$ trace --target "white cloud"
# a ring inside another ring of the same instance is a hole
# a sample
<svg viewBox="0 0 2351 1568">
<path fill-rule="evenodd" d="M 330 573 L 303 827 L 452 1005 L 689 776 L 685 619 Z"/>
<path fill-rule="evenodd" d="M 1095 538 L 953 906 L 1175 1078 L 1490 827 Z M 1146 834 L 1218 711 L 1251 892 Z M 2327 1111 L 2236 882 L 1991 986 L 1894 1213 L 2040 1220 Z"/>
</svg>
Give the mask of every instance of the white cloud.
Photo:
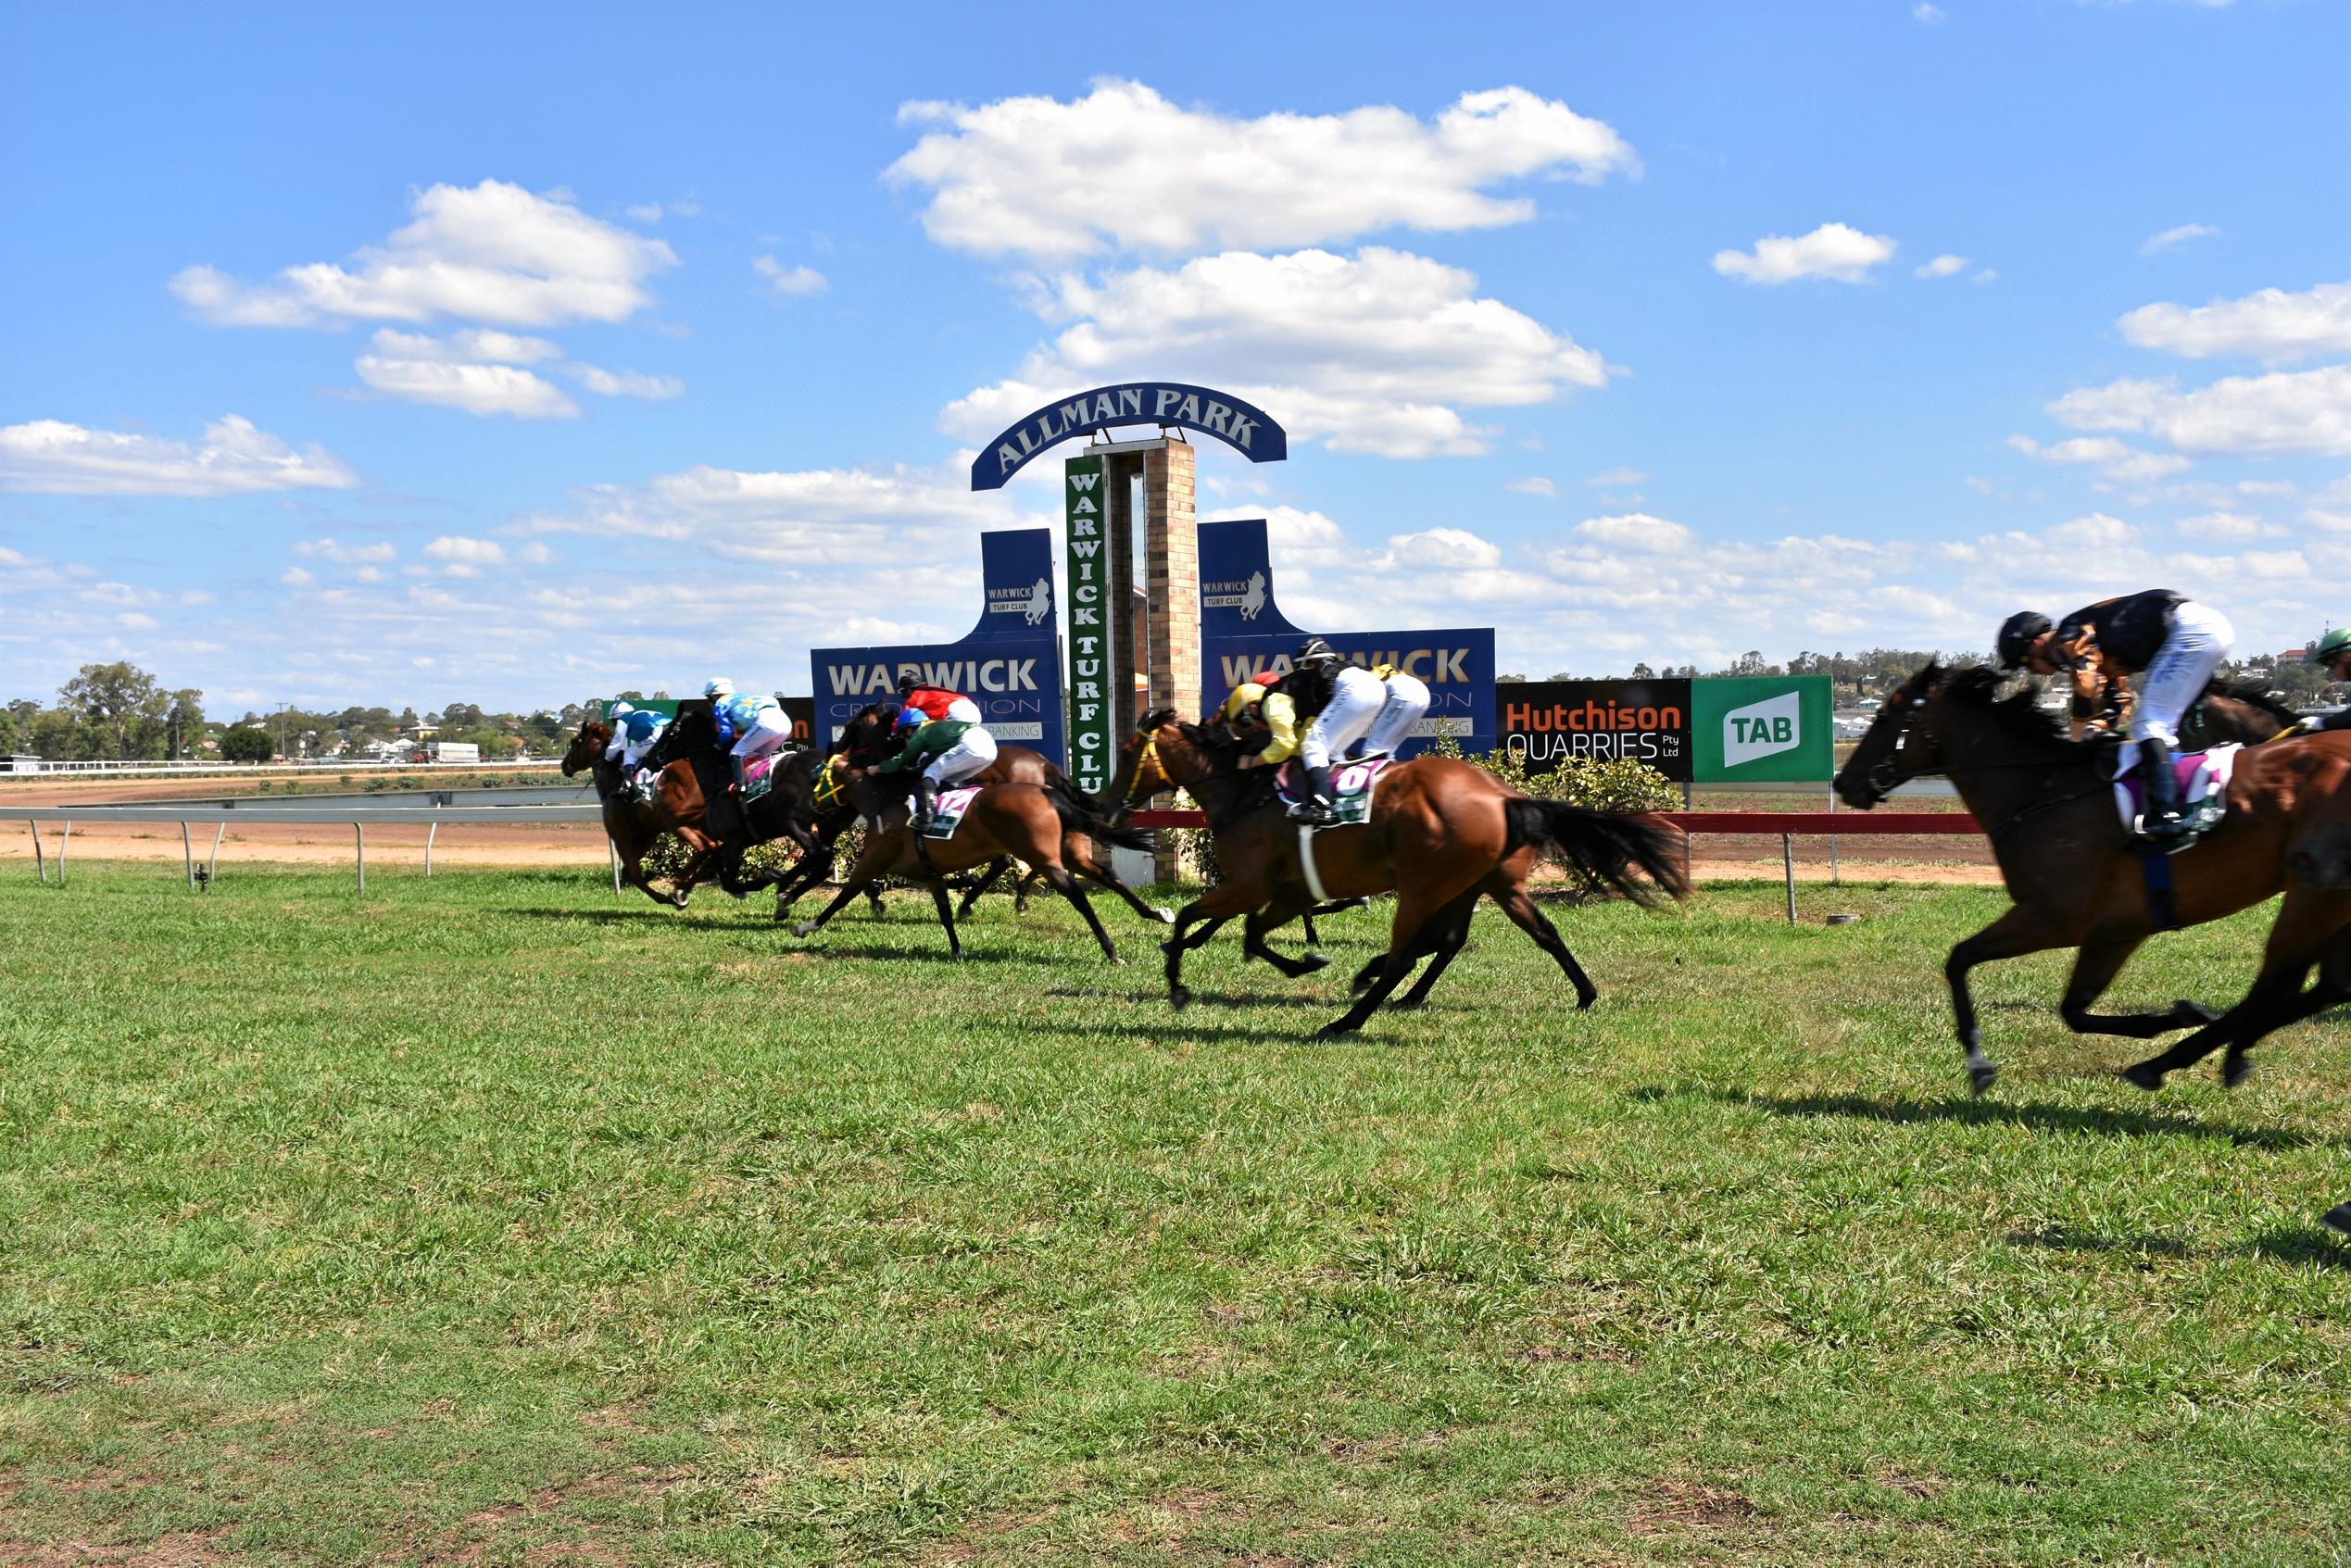
<svg viewBox="0 0 2351 1568">
<path fill-rule="evenodd" d="M 948 407 L 941 423 L 951 433 L 984 440 L 1035 408 L 1073 390 L 1161 372 L 1173 362 L 1274 412 L 1294 437 L 1326 440 L 1332 448 L 1406 457 L 1481 452 L 1492 433 L 1471 425 L 1459 409 L 1551 402 L 1571 387 L 1603 385 L 1608 370 L 1600 356 L 1494 299 L 1477 297 L 1473 274 L 1410 253 L 1370 246 L 1350 257 L 1314 249 L 1277 257 L 1238 252 L 1196 259 L 1172 270 L 1140 268 L 1092 281 L 1067 275 L 1039 294 L 1034 304 L 1049 321 L 1071 323 L 1028 357 L 1012 380 L 979 389 Z"/>
<path fill-rule="evenodd" d="M 378 355 L 360 355 L 354 367 L 364 383 L 380 394 L 406 400 L 459 408 L 478 416 L 504 414 L 524 419 L 577 417 L 579 409 L 568 395 L 537 374 L 516 366 L 385 358 Z"/>
<path fill-rule="evenodd" d="M 2020 433 L 2009 437 L 2008 445 L 2025 455 L 2056 464 L 2096 464 L 2109 479 L 2129 483 L 2144 482 L 2179 472 L 2192 466 L 2191 459 L 2176 455 L 2142 452 L 2113 437 L 2077 437 L 2044 445 Z"/>
<path fill-rule="evenodd" d="M 314 585 L 317 580 L 311 572 L 298 566 L 287 568 L 279 580 L 287 587 L 303 588 Z"/>
<path fill-rule="evenodd" d="M 1914 275 L 1922 279 L 1940 279 L 1952 276 L 1963 270 L 1968 264 L 1968 257 L 1946 253 L 1936 257 L 1914 270 Z"/>
<path fill-rule="evenodd" d="M 1625 488 L 1638 486 L 1648 482 L 1651 476 L 1646 472 L 1631 467 L 1620 466 L 1608 469 L 1587 478 L 1584 483 L 1596 488 Z"/>
<path fill-rule="evenodd" d="M 1693 533 L 1683 524 L 1639 512 L 1590 518 L 1578 524 L 1575 533 L 1580 537 L 1610 550 L 1647 554 L 1678 552 L 1691 548 L 1696 541 Z"/>
<path fill-rule="evenodd" d="M 2194 538 L 2232 543 L 2239 543 L 2284 536 L 2286 530 L 2262 519 L 2246 514 L 2225 511 L 2216 511 L 2180 520 L 2174 527 L 2182 535 Z"/>
<path fill-rule="evenodd" d="M 191 266 L 173 277 L 170 286 L 200 318 L 220 325 L 283 327 L 330 325 L 354 319 L 424 323 L 443 317 L 534 328 L 577 320 L 619 321 L 653 303 L 645 280 L 678 259 L 666 242 L 647 238 L 586 216 L 568 201 L 487 179 L 473 188 L 434 184 L 411 197 L 412 220 L 380 245 L 360 249 L 344 264 L 319 262 L 287 268 L 268 283 L 245 284 L 208 266 Z"/>
<path fill-rule="evenodd" d="M 2234 300 L 2217 300 L 2194 308 L 2169 303 L 2151 304 L 2122 316 L 2118 324 L 2124 336 L 2133 344 L 2194 358 L 2229 355 L 2255 356 L 2274 362 L 2286 362 L 2314 355 L 2351 352 L 2351 282 L 2320 285 L 2296 294 L 2270 287 Z"/>
<path fill-rule="evenodd" d="M 387 328 L 378 330 L 371 340 L 376 353 L 387 358 L 457 363 L 499 362 L 528 365 L 559 357 L 562 349 L 548 340 L 485 329 L 462 330 L 440 338 Z"/>
<path fill-rule="evenodd" d="M 1502 558 L 1500 546 L 1468 531 L 1442 526 L 1390 537 L 1387 549 L 1373 563 L 1380 569 L 1490 569 L 1500 565 Z"/>
<path fill-rule="evenodd" d="M 1548 498 L 1557 495 L 1557 489 L 1553 481 L 1547 477 L 1530 476 L 1505 482 L 1504 488 L 1511 492 Z"/>
<path fill-rule="evenodd" d="M 768 280 L 777 293 L 788 296 L 808 295 L 824 292 L 829 289 L 829 281 L 821 271 L 805 265 L 786 266 L 772 255 L 762 255 L 752 261 L 753 269 Z"/>
<path fill-rule="evenodd" d="M 0 490 L 28 493 L 213 497 L 279 490 L 356 487 L 359 481 L 344 463 L 315 445 L 297 450 L 237 416 L 232 414 L 207 427 L 201 443 L 190 443 L 95 430 L 49 419 L 0 428 Z"/>
<path fill-rule="evenodd" d="M 1752 253 L 1728 249 L 1716 253 L 1712 263 L 1717 273 L 1769 286 L 1806 278 L 1819 278 L 1846 282 L 1868 282 L 1871 269 L 1890 259 L 1898 246 L 1891 237 L 1868 234 L 1842 222 L 1829 222 L 1798 238 L 1769 234 L 1757 242 Z"/>
<path fill-rule="evenodd" d="M 2174 249 L 2196 239 L 2216 236 L 2221 232 L 2215 227 L 2198 222 L 2191 222 L 2164 231 L 2144 240 L 2139 248 L 2142 256 L 2152 256 Z"/>
<path fill-rule="evenodd" d="M 2331 366 L 2306 371 L 2229 378 L 2192 391 L 2181 391 L 2175 383 L 2125 378 L 2100 387 L 2077 389 L 2048 406 L 2048 413 L 2071 428 L 2096 431 L 2145 431 L 2183 452 L 2254 456 L 2351 454 L 2351 366 Z"/>
<path fill-rule="evenodd" d="M 589 364 L 576 362 L 564 366 L 564 371 L 592 393 L 608 396 L 629 396 L 658 400 L 673 399 L 685 394 L 685 384 L 679 377 L 648 375 L 629 371 L 615 372 Z"/>
<path fill-rule="evenodd" d="M 463 536 L 444 535 L 436 538 L 424 547 L 424 555 L 444 563 L 444 570 L 448 575 L 465 577 L 476 575 L 480 567 L 504 564 L 507 558 L 504 547 L 495 541 Z"/>
<path fill-rule="evenodd" d="M 1920 0 L 1911 10 L 1914 19 L 1924 25 L 1939 25 L 1947 19 L 1945 13 L 1929 0 Z"/>
<path fill-rule="evenodd" d="M 1983 284 L 1995 281 L 2000 276 L 1994 269 L 1985 268 L 1973 274 L 1968 281 L 1973 283 Z"/>
<path fill-rule="evenodd" d="M 366 545 L 343 543 L 330 536 L 317 539 L 296 541 L 293 547 L 296 555 L 348 565 L 389 562 L 396 558 L 396 546 L 386 540 Z"/>
<path fill-rule="evenodd" d="M 932 192 L 922 220 L 934 241 L 970 252 L 1062 261 L 1111 249 L 1174 255 L 1236 247 L 1286 247 L 1340 242 L 1387 228 L 1452 231 L 1524 222 L 1535 214 L 1532 200 L 1488 195 L 1489 186 L 1540 176 L 1593 182 L 1638 168 L 1632 149 L 1614 129 L 1517 86 L 1465 94 L 1429 123 L 1396 107 L 1368 107 L 1336 115 L 1272 114 L 1251 120 L 1174 105 L 1140 82 L 1103 80 L 1082 100 L 1013 97 L 977 107 L 911 102 L 899 111 L 902 123 L 933 127 L 886 172 L 890 182 Z"/>
</svg>

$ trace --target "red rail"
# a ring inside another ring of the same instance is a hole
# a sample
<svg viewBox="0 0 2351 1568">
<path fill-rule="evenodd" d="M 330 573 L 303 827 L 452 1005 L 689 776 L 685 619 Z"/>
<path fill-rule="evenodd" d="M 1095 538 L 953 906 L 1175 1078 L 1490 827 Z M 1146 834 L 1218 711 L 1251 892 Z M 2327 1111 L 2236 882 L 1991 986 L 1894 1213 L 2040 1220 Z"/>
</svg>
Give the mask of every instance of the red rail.
<svg viewBox="0 0 2351 1568">
<path fill-rule="evenodd" d="M 1655 813 L 1666 824 L 1691 834 L 1883 836 L 1917 835 L 1972 835 L 1981 831 L 1974 818 L 1966 812 L 1798 812 L 1675 811 Z M 1207 824 L 1203 812 L 1178 810 L 1145 810 L 1133 813 L 1130 822 L 1139 828 L 1204 828 Z"/>
</svg>

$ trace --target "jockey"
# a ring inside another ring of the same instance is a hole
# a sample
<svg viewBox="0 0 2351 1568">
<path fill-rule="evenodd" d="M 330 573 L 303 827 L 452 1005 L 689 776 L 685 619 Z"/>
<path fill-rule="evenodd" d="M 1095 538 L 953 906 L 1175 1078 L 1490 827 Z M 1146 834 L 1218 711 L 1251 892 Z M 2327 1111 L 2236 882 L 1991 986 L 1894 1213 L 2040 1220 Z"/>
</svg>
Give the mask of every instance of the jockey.
<svg viewBox="0 0 2351 1568">
<path fill-rule="evenodd" d="M 983 714 L 972 699 L 950 690 L 923 684 L 911 674 L 901 674 L 898 685 L 902 709 L 918 709 L 927 720 L 952 720 L 971 724 L 983 723 Z"/>
<path fill-rule="evenodd" d="M 613 727 L 613 737 L 605 753 L 606 760 L 619 762 L 624 778 L 635 772 L 646 752 L 663 735 L 671 721 L 669 716 L 648 709 L 640 709 L 624 700 L 614 703 L 608 717 Z"/>
<path fill-rule="evenodd" d="M 1280 680 L 1279 673 L 1262 670 L 1236 687 L 1213 718 L 1237 734 L 1243 729 L 1269 729 L 1273 725 L 1263 705 Z M 1278 710 L 1294 721 L 1294 706 L 1284 696 Z"/>
<path fill-rule="evenodd" d="M 739 793 L 746 784 L 748 764 L 752 759 L 772 755 L 790 740 L 793 725 L 773 695 L 748 693 L 727 697 L 723 705 L 730 727 L 737 736 L 730 752 L 735 789 Z"/>
<path fill-rule="evenodd" d="M 2351 626 L 2329 630 L 2312 649 L 2311 659 L 2332 682 L 2351 681 Z M 2311 725 L 2315 731 L 2351 729 L 2351 705 L 2346 705 Z"/>
<path fill-rule="evenodd" d="M 1374 665 L 1370 672 L 1384 684 L 1385 699 L 1367 733 L 1346 755 L 1352 759 L 1376 756 L 1394 756 L 1429 707 L 1432 698 L 1426 684 L 1388 662 Z"/>
<path fill-rule="evenodd" d="M 1289 819 L 1311 825 L 1325 825 L 1333 821 L 1333 795 L 1329 772 L 1332 760 L 1368 732 L 1387 699 L 1385 684 L 1364 668 L 1344 664 L 1336 651 L 1321 637 L 1310 637 L 1302 646 L 1278 688 L 1290 696 L 1300 719 L 1312 719 L 1297 746 L 1307 774 L 1309 797 L 1289 808 Z"/>
<path fill-rule="evenodd" d="M 2076 611 L 2054 629 L 2045 616 L 2028 611 L 2011 617 L 2000 629 L 1996 647 L 2003 668 L 2025 668 L 2039 675 L 2089 669 L 2112 677 L 2144 674 L 2144 683 L 2131 708 L 2126 734 L 2138 748 L 2146 804 L 2141 834 L 2159 848 L 2176 845 L 2182 832 L 2179 785 L 2171 762 L 2178 725 L 2230 650 L 2233 630 L 2218 612 L 2169 590 L 2152 590 L 2098 602 Z M 2087 699 L 2077 692 L 2077 714 Z"/>
<path fill-rule="evenodd" d="M 722 676 L 707 681 L 701 694 L 710 703 L 720 746 L 729 746 L 735 738 L 736 731 L 729 717 L 728 706 L 735 689 L 730 679 Z"/>
<path fill-rule="evenodd" d="M 915 766 L 914 806 L 910 823 L 917 834 L 927 831 L 936 813 L 937 792 L 984 771 L 998 758 L 997 741 L 978 723 L 962 719 L 930 719 L 911 703 L 899 712 L 894 734 L 904 742 L 901 751 L 877 765 L 877 772 L 894 772 Z"/>
</svg>

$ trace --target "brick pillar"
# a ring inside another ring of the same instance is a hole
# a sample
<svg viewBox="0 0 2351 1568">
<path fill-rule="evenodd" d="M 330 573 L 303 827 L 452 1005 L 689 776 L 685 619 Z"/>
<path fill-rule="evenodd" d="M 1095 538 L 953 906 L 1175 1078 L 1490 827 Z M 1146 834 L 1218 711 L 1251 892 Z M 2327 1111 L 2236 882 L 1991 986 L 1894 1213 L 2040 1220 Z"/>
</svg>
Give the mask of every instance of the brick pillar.
<svg viewBox="0 0 2351 1568">
<path fill-rule="evenodd" d="M 1142 455 L 1150 612 L 1150 695 L 1153 707 L 1173 706 L 1187 721 L 1198 720 L 1202 707 L 1199 680 L 1201 643 L 1193 448 L 1185 441 L 1172 438 Z M 1158 877 L 1171 881 L 1184 872 L 1172 847 L 1162 847 L 1156 854 Z"/>
</svg>

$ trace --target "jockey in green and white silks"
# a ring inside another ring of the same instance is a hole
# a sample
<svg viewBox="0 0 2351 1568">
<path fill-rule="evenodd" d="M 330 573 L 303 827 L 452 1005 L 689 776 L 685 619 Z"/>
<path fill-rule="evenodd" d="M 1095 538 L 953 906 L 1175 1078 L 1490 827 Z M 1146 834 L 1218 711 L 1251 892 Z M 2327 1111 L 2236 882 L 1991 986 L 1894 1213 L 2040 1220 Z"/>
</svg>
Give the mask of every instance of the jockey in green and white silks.
<svg viewBox="0 0 2351 1568">
<path fill-rule="evenodd" d="M 910 768 L 916 769 L 911 825 L 917 833 L 926 831 L 936 812 L 938 793 L 986 770 L 998 757 L 998 744 L 982 725 L 958 719 L 928 719 L 920 709 L 909 706 L 900 710 L 893 734 L 904 742 L 901 751 L 877 765 L 877 772 L 898 772 Z"/>
<path fill-rule="evenodd" d="M 2327 631 L 2311 651 L 2311 659 L 2332 682 L 2351 681 L 2351 627 L 2339 627 Z M 2315 730 L 2332 730 L 2351 729 L 2351 703 L 2308 726 Z"/>
<path fill-rule="evenodd" d="M 2030 611 L 2013 616 L 2000 629 L 1996 649 L 2005 669 L 2026 668 L 2040 675 L 2093 667 L 2109 677 L 2141 677 L 2129 719 L 2128 737 L 2136 744 L 2147 803 L 2141 831 L 2158 847 L 2177 845 L 2184 832 L 2177 781 L 2171 763 L 2178 726 L 2230 651 L 2234 633 L 2220 613 L 2169 590 L 2152 590 L 2093 603 L 2053 627 L 2046 617 Z"/>
</svg>

